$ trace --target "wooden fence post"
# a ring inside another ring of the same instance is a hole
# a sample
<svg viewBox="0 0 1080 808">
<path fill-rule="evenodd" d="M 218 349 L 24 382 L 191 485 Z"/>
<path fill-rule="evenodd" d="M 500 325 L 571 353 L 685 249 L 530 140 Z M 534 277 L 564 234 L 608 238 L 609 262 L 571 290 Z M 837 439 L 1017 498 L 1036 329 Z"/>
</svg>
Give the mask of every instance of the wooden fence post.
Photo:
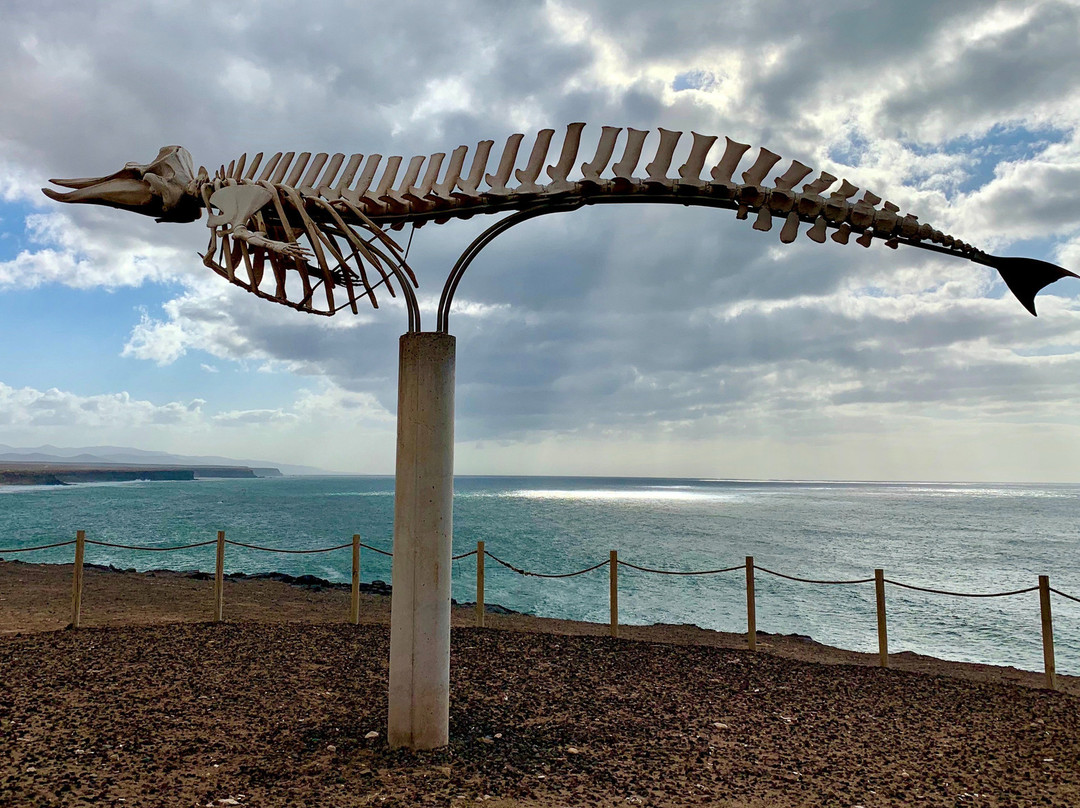
<svg viewBox="0 0 1080 808">
<path fill-rule="evenodd" d="M 353 625 L 359 624 L 360 598 L 360 577 L 361 573 L 360 542 L 360 534 L 354 534 L 352 538 L 352 581 L 350 618 Z"/>
<path fill-rule="evenodd" d="M 1039 587 L 1045 679 L 1047 689 L 1057 690 L 1055 664 L 1052 618 L 1050 594 L 1049 579 L 1047 575 L 1039 575 Z"/>
<path fill-rule="evenodd" d="M 215 622 L 221 622 L 223 619 L 223 587 L 225 544 L 225 531 L 218 531 L 217 537 L 216 558 L 215 585 Z"/>
<path fill-rule="evenodd" d="M 876 610 L 877 614 L 877 627 L 879 651 L 879 659 L 880 667 L 888 668 L 888 649 L 887 626 L 885 598 L 885 585 L 883 569 L 875 569 Z"/>
<path fill-rule="evenodd" d="M 477 541 L 476 582 L 476 627 L 483 627 L 485 623 L 485 545 L 484 541 Z"/>
<path fill-rule="evenodd" d="M 76 545 L 73 572 L 72 611 L 71 623 L 73 628 L 79 628 L 81 623 L 81 606 L 83 582 L 83 571 L 85 540 L 85 530 L 77 530 Z"/>
<path fill-rule="evenodd" d="M 618 637 L 618 562 L 616 550 L 611 550 L 609 558 L 609 583 L 610 623 L 610 633 L 612 637 Z"/>
<path fill-rule="evenodd" d="M 747 638 L 748 650 L 756 651 L 756 608 L 754 572 L 755 567 L 753 556 L 746 556 L 745 561 L 746 587 L 747 627 Z"/>
</svg>

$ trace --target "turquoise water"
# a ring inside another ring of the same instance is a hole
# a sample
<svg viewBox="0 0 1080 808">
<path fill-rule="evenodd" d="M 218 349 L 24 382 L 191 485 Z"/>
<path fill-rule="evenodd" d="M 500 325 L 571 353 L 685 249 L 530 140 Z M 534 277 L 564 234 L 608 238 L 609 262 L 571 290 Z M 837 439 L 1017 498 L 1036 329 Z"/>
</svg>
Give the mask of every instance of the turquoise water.
<svg viewBox="0 0 1080 808">
<path fill-rule="evenodd" d="M 752 554 L 758 565 L 801 578 L 862 579 L 881 566 L 889 578 L 921 586 L 970 592 L 994 592 L 1035 586 L 1038 574 L 1049 574 L 1053 587 L 1080 597 L 1080 538 L 1076 529 L 1080 485 L 776 483 L 654 479 L 458 477 L 455 491 L 455 553 L 467 552 L 483 539 L 489 551 L 517 566 L 539 572 L 568 572 L 605 560 L 613 548 L 621 559 L 643 566 L 687 570 L 735 566 Z M 393 479 L 379 477 L 290 477 L 252 480 L 212 480 L 0 490 L 0 549 L 71 539 L 79 528 L 91 539 L 143 546 L 165 546 L 213 539 L 220 528 L 233 540 L 290 549 L 343 545 L 357 532 L 368 545 L 392 549 Z M 1037 593 L 990 599 L 961 599 L 887 587 L 890 649 L 1041 670 L 1040 624 Z M 762 631 L 805 634 L 828 644 L 863 651 L 877 650 L 873 585 L 819 586 L 787 581 L 757 572 L 757 626 Z M 719 630 L 746 631 L 743 571 L 704 577 L 661 576 L 620 568 L 620 619 L 626 623 L 691 623 Z M 603 622 L 607 621 L 607 569 L 557 581 L 523 577 L 488 561 L 486 601 L 537 614 Z M 340 582 L 350 579 L 350 550 L 314 555 L 277 555 L 229 546 L 226 571 L 308 573 Z M 213 546 L 162 554 L 89 546 L 86 562 L 129 568 L 214 569 Z M 1058 671 L 1080 675 L 1080 604 L 1053 596 Z M 475 599 L 475 558 L 454 563 L 454 597 L 465 602 Z M 71 562 L 73 547 L 29 553 L 5 553 L 3 558 L 52 563 Z M 362 578 L 390 581 L 389 558 L 365 551 Z"/>
</svg>

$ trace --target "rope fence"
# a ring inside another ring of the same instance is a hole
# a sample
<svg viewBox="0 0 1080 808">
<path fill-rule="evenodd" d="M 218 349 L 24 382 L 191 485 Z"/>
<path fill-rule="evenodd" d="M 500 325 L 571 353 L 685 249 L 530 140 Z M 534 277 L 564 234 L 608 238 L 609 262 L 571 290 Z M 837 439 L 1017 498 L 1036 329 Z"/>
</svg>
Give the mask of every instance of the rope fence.
<svg viewBox="0 0 1080 808">
<path fill-rule="evenodd" d="M 826 580 L 797 577 L 756 565 L 752 556 L 746 556 L 744 564 L 709 570 L 667 570 L 643 566 L 619 559 L 616 550 L 611 550 L 608 559 L 576 571 L 561 573 L 545 573 L 523 569 L 487 551 L 482 540 L 475 549 L 451 557 L 454 562 L 476 556 L 476 625 L 484 626 L 485 558 L 489 559 L 519 575 L 547 579 L 564 579 L 580 576 L 607 566 L 609 573 L 610 635 L 618 637 L 618 567 L 623 566 L 643 573 L 676 576 L 698 576 L 722 574 L 744 570 L 746 578 L 747 644 L 749 650 L 756 650 L 756 613 L 755 572 L 759 571 L 789 581 L 814 585 L 848 585 L 875 584 L 879 662 L 881 667 L 889 666 L 885 593 L 885 584 L 917 592 L 964 598 L 999 598 L 1039 592 L 1041 627 L 1046 688 L 1057 690 L 1050 593 L 1080 604 L 1080 598 L 1049 586 L 1049 576 L 1040 575 L 1035 586 L 1000 592 L 984 593 L 960 592 L 919 586 L 885 578 L 883 569 L 875 569 L 873 577 L 847 580 Z M 75 539 L 28 547 L 0 549 L 0 554 L 24 553 L 75 545 L 72 598 L 72 628 L 80 628 L 85 545 L 136 551 L 167 552 L 216 545 L 214 606 L 215 622 L 223 620 L 224 561 L 226 545 L 258 551 L 282 554 L 314 554 L 352 548 L 351 623 L 359 624 L 361 548 L 392 558 L 393 553 L 361 542 L 359 534 L 353 535 L 351 543 L 313 549 L 301 550 L 269 547 L 226 539 L 224 531 L 219 531 L 216 539 L 181 545 L 161 547 L 130 545 L 87 539 L 84 530 L 78 530 Z"/>
</svg>

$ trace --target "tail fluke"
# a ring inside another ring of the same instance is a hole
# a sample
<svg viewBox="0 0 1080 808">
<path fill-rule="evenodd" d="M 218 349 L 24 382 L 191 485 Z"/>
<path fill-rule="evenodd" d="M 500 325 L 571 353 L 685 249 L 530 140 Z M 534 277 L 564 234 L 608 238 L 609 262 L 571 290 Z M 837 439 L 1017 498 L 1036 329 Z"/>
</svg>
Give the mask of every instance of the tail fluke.
<svg viewBox="0 0 1080 808">
<path fill-rule="evenodd" d="M 983 263 L 996 269 L 1012 293 L 1032 315 L 1037 316 L 1034 301 L 1036 294 L 1050 284 L 1065 277 L 1080 278 L 1080 275 L 1045 261 L 1018 257 L 1002 257 L 986 255 L 980 257 L 979 263 Z"/>
</svg>

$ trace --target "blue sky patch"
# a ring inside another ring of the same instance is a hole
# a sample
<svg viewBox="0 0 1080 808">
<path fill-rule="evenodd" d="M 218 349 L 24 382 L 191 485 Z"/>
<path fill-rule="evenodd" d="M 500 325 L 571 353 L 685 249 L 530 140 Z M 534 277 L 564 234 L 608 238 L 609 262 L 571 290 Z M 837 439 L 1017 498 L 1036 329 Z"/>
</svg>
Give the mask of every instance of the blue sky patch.
<svg viewBox="0 0 1080 808">
<path fill-rule="evenodd" d="M 1062 142 L 1068 138 L 1069 130 L 1055 128 L 1031 129 L 1020 126 L 997 125 L 980 137 L 966 136 L 935 145 L 929 145 L 910 142 L 903 144 L 917 154 L 926 155 L 941 153 L 952 155 L 963 155 L 967 160 L 966 164 L 965 179 L 951 188 L 945 189 L 948 196 L 970 192 L 982 187 L 994 178 L 994 168 L 998 163 L 1031 160 L 1051 145 Z"/>
<path fill-rule="evenodd" d="M 702 70 L 694 70 L 681 73 L 676 75 L 672 83 L 672 87 L 676 92 L 693 89 L 696 90 L 710 90 L 715 88 L 720 83 L 714 74 L 708 71 Z"/>
<path fill-rule="evenodd" d="M 8 202 L 0 200 L 0 261 L 9 261 L 16 257 L 21 251 L 27 249 L 31 246 L 26 235 L 25 218 L 29 215 L 41 211 L 26 202 Z"/>
</svg>

